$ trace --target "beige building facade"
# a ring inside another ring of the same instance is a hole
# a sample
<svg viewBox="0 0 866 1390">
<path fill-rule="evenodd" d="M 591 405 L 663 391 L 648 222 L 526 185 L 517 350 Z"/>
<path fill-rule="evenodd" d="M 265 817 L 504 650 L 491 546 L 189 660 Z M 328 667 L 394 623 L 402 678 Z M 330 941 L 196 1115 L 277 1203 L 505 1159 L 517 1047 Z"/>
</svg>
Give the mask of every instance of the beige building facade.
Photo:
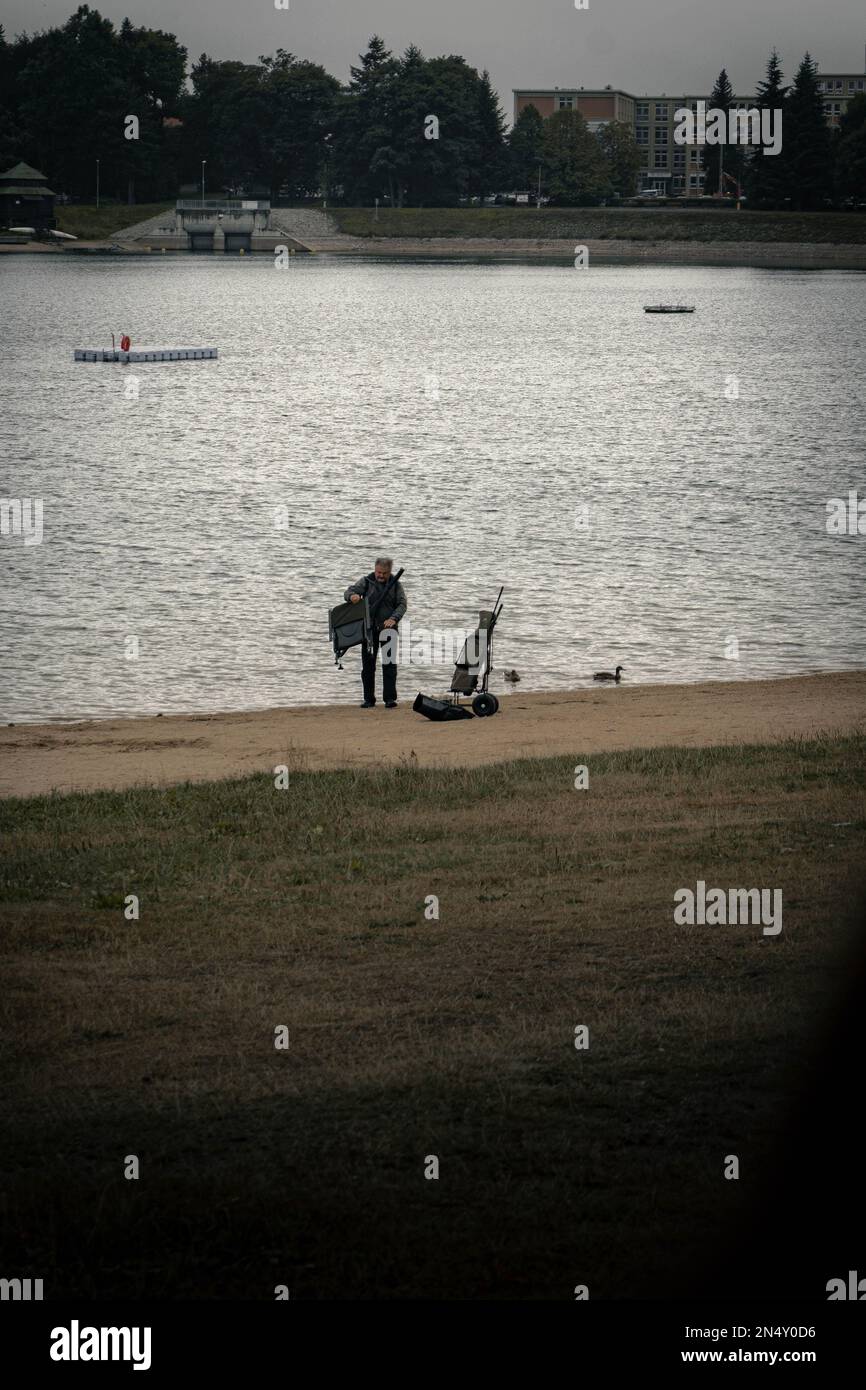
<svg viewBox="0 0 866 1390">
<path fill-rule="evenodd" d="M 696 111 L 699 99 L 709 103 L 709 94 L 653 95 L 636 96 L 614 88 L 592 89 L 563 87 L 551 89 L 514 89 L 514 119 L 529 105 L 534 105 L 545 119 L 562 109 L 580 111 L 593 129 L 616 119 L 631 128 L 643 160 L 638 189 L 676 197 L 697 196 L 719 190 L 705 188 L 704 150 L 700 147 L 676 144 L 674 140 L 675 112 L 686 107 Z M 824 100 L 824 111 L 829 125 L 837 126 L 850 101 L 866 92 L 866 74 L 819 74 L 818 86 Z M 755 96 L 734 97 L 735 109 L 746 110 L 755 107 Z M 736 192 L 731 186 L 725 192 Z"/>
</svg>

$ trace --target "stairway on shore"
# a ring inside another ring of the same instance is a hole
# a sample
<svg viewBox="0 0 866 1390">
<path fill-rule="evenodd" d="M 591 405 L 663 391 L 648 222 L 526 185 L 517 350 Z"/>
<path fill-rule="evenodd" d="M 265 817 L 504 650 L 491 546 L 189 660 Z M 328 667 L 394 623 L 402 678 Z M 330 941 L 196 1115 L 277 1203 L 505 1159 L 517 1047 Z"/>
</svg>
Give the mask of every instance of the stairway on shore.
<svg viewBox="0 0 866 1390">
<path fill-rule="evenodd" d="M 105 239 L 119 243 L 140 241 L 146 243 L 149 238 L 160 239 L 175 235 L 175 214 L 172 207 L 165 211 L 152 217 L 122 229 Z M 186 236 L 177 240 L 186 243 Z"/>
<path fill-rule="evenodd" d="M 271 227 L 280 229 L 284 233 L 314 250 L 342 249 L 363 244 L 358 239 L 339 232 L 336 222 L 326 211 L 314 208 L 287 208 L 277 207 L 271 209 Z"/>
</svg>

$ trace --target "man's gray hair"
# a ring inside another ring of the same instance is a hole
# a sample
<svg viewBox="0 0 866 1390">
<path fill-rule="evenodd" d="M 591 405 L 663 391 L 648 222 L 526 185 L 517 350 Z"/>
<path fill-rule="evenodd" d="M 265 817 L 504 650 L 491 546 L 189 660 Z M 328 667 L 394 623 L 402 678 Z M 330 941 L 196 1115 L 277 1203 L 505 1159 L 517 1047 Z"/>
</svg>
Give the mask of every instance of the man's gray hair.
<svg viewBox="0 0 866 1390">
<path fill-rule="evenodd" d="M 374 562 L 374 566 L 382 566 L 392 570 L 393 567 L 393 560 L 391 557 L 383 556 L 378 556 Z"/>
</svg>

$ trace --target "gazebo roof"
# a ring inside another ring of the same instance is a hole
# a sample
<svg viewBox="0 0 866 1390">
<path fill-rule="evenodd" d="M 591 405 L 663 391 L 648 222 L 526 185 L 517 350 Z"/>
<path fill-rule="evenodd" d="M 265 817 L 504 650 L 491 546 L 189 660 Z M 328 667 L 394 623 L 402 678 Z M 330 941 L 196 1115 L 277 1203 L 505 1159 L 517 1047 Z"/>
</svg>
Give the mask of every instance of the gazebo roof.
<svg viewBox="0 0 866 1390">
<path fill-rule="evenodd" d="M 37 180 L 44 183 L 46 177 L 42 172 L 23 162 L 20 162 L 4 172 L 0 177 L 5 180 L 12 178 L 19 180 L 23 179 L 28 180 Z"/>
<path fill-rule="evenodd" d="M 0 175 L 0 195 L 23 197 L 55 197 L 53 191 L 46 186 L 44 174 L 24 162 L 20 162 Z"/>
</svg>

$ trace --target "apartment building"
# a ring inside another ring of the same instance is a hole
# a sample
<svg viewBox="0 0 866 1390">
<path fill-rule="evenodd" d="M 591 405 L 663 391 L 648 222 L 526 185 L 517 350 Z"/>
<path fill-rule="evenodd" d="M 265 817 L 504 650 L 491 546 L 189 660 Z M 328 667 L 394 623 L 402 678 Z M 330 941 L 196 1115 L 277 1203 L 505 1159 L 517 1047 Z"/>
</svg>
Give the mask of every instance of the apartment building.
<svg viewBox="0 0 866 1390">
<path fill-rule="evenodd" d="M 579 110 L 591 126 L 616 120 L 633 126 L 635 99 L 623 91 L 615 90 L 609 86 L 603 89 L 563 89 L 523 91 L 514 90 L 514 113 L 515 119 L 526 106 L 533 105 L 545 119 L 558 110 Z"/>
<path fill-rule="evenodd" d="M 608 86 L 602 89 L 568 88 L 514 90 L 514 117 L 531 104 L 546 118 L 558 110 L 579 110 L 594 130 L 612 120 L 621 121 L 632 129 L 643 160 L 639 191 L 655 191 L 670 196 L 696 196 L 704 192 L 705 174 L 705 156 L 703 147 L 675 144 L 674 139 L 675 113 L 684 106 L 696 111 L 699 99 L 709 103 L 710 94 L 671 96 L 636 96 Z M 829 125 L 837 125 L 850 100 L 866 91 L 866 76 L 862 74 L 819 75 L 819 87 L 824 97 L 824 110 Z M 734 108 L 744 110 L 754 107 L 755 99 L 752 95 L 734 97 Z"/>
<path fill-rule="evenodd" d="M 845 74 L 819 77 L 818 88 L 825 98 L 824 111 L 830 125 L 838 125 L 841 116 L 847 108 L 848 102 L 857 95 L 866 93 L 866 77 L 862 74 Z"/>
</svg>

